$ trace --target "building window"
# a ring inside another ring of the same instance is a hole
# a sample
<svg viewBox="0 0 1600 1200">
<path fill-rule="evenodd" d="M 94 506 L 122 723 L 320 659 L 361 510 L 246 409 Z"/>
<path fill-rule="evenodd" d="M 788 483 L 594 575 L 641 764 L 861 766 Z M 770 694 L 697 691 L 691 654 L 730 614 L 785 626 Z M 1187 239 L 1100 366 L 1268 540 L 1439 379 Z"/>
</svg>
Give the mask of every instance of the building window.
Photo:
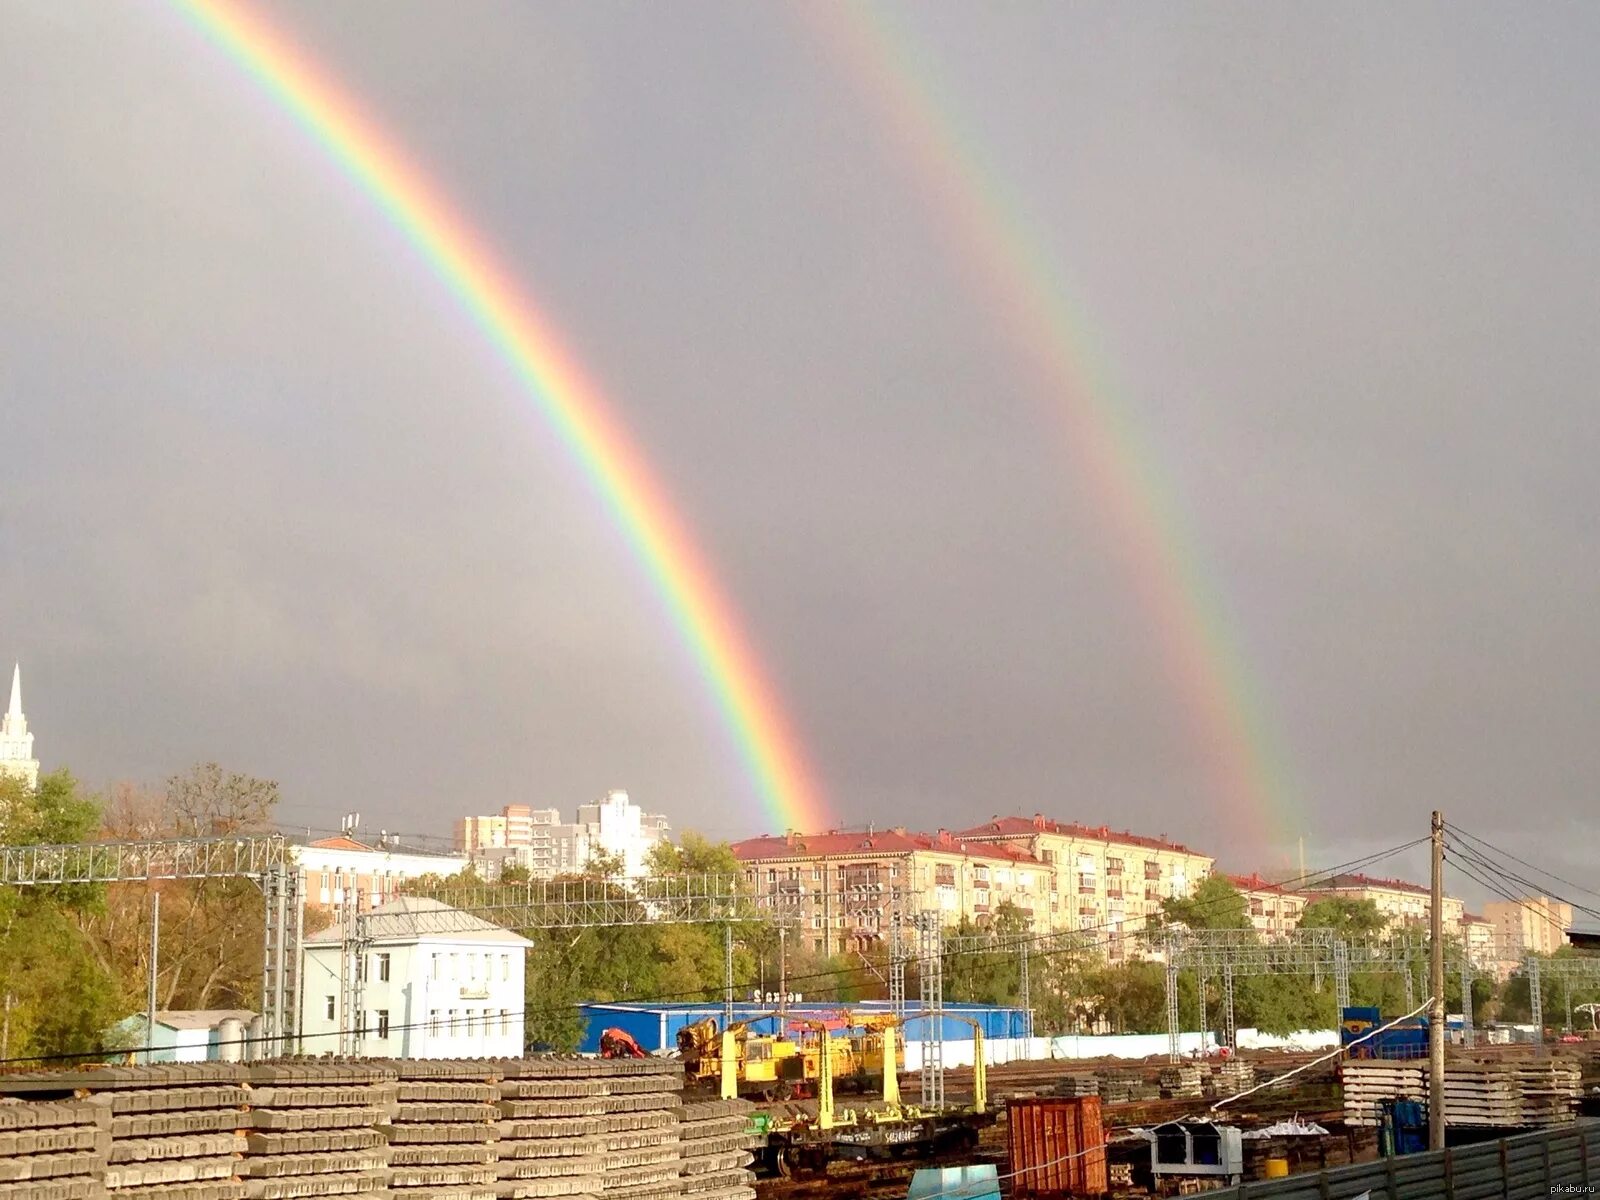
<svg viewBox="0 0 1600 1200">
<path fill-rule="evenodd" d="M 452 1008 L 448 1010 L 448 1028 L 449 1036 L 453 1037 L 458 1035 L 460 1029 L 459 1010 Z"/>
<path fill-rule="evenodd" d="M 477 1029 L 477 1010 L 471 1009 L 465 1010 L 465 1033 L 468 1038 L 475 1036 Z"/>
<path fill-rule="evenodd" d="M 441 962 L 442 956 L 438 951 L 431 954 L 431 979 L 438 982 L 441 978 L 441 972 L 442 966 Z"/>
<path fill-rule="evenodd" d="M 449 966 L 450 970 L 449 975 L 451 981 L 455 981 L 459 980 L 458 965 L 458 956 L 456 952 L 449 952 Z"/>
<path fill-rule="evenodd" d="M 510 975 L 510 953 L 505 953 L 500 956 L 501 962 L 501 981 L 509 981 Z"/>
<path fill-rule="evenodd" d="M 1123 859 L 1114 857 L 1108 857 L 1106 864 L 1106 869 L 1108 874 L 1121 874 L 1123 871 Z"/>
<path fill-rule="evenodd" d="M 1158 881 L 1161 876 L 1161 869 L 1159 861 L 1147 860 L 1144 864 L 1144 876 L 1147 881 Z"/>
<path fill-rule="evenodd" d="M 509 1035 L 513 1032 L 512 1027 L 510 1010 L 505 1009 L 500 1010 L 501 1028 L 502 1035 Z"/>
<path fill-rule="evenodd" d="M 388 1009 L 376 1010 L 377 1038 L 386 1039 L 389 1035 L 390 1018 Z"/>
<path fill-rule="evenodd" d="M 330 1020 L 334 1020 L 336 1015 L 336 997 L 332 995 L 326 996 L 326 1019 Z"/>
<path fill-rule="evenodd" d="M 390 981 L 391 957 L 390 952 L 380 952 L 376 955 L 377 961 L 377 980 L 382 981 Z"/>
<path fill-rule="evenodd" d="M 430 1010 L 428 1030 L 430 1036 L 439 1036 L 441 1029 L 440 1010 L 436 1008 Z"/>
</svg>

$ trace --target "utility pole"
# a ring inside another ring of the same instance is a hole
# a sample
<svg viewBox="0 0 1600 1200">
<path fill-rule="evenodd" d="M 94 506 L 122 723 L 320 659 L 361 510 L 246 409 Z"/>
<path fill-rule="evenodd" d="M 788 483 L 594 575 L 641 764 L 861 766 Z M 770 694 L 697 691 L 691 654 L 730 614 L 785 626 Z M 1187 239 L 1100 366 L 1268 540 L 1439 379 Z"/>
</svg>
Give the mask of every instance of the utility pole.
<svg viewBox="0 0 1600 1200">
<path fill-rule="evenodd" d="M 152 920 L 147 1000 L 147 1026 L 145 1042 L 146 1047 L 145 1060 L 147 1064 L 154 1061 L 153 1057 L 155 1016 L 157 1001 L 157 979 L 159 950 L 160 894 L 159 890 L 152 890 Z"/>
<path fill-rule="evenodd" d="M 1443 902 L 1444 820 L 1439 810 L 1432 812 L 1431 839 L 1430 982 L 1429 1025 L 1429 1144 L 1431 1150 L 1443 1150 L 1445 1146 L 1445 1036 Z"/>
<path fill-rule="evenodd" d="M 778 1011 L 780 1015 L 780 1036 L 785 1032 L 788 1007 L 788 996 L 786 950 L 787 926 L 780 924 L 778 931 L 779 935 L 779 968 Z"/>
</svg>

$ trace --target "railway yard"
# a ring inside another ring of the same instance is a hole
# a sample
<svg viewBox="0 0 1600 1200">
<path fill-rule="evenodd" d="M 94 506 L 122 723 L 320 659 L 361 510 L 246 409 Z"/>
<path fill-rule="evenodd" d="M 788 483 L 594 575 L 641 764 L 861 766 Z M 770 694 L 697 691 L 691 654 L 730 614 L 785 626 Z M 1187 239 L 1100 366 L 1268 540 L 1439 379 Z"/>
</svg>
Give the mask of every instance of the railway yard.
<svg viewBox="0 0 1600 1200">
<path fill-rule="evenodd" d="M 258 1062 L 86 1067 L 0 1074 L 0 1196 L 46 1200 L 150 1196 L 170 1200 L 288 1200 L 308 1196 L 485 1199 L 564 1196 L 624 1200 L 905 1200 L 918 1167 L 994 1165 L 1004 1196 L 1035 1194 L 1012 1189 L 1009 1177 L 1041 1162 L 1014 1157 L 1018 1131 L 1042 1111 L 1092 1162 L 1095 1185 L 1060 1194 L 1190 1194 L 1224 1182 L 1216 1177 L 1150 1176 L 1150 1142 L 1138 1133 L 1183 1118 L 1205 1118 L 1219 1101 L 1300 1070 L 1294 1077 L 1231 1100 L 1218 1120 L 1245 1132 L 1236 1175 L 1247 1181 L 1373 1160 L 1380 1144 L 1371 1099 L 1385 1088 L 1415 1095 L 1423 1068 L 1411 1061 L 1320 1061 L 1312 1053 L 1248 1052 L 1233 1058 L 1185 1061 L 1032 1061 L 994 1065 L 986 1073 L 986 1104 L 973 1069 L 949 1068 L 937 1122 L 920 1106 L 919 1073 L 900 1074 L 901 1107 L 888 1122 L 867 1115 L 882 1097 L 842 1093 L 830 1114 L 832 1139 L 804 1140 L 826 1128 L 814 1099 L 759 1101 L 709 1098 L 685 1084 L 681 1064 L 666 1056 L 616 1061 L 575 1056 L 493 1060 L 276 1059 Z M 1600 1079 L 1600 1042 L 1537 1048 L 1528 1044 L 1457 1052 L 1449 1061 L 1445 1102 L 1456 1144 L 1502 1138 L 1532 1128 L 1573 1127 Z M 773 1156 L 778 1142 L 806 1149 L 829 1145 L 821 1161 Z M 907 1133 L 870 1143 L 883 1161 L 845 1161 L 886 1128 Z M 913 1144 L 914 1129 L 935 1129 L 937 1137 Z M 1087 1118 L 1071 1129 L 1059 1122 L 1061 1112 Z"/>
</svg>

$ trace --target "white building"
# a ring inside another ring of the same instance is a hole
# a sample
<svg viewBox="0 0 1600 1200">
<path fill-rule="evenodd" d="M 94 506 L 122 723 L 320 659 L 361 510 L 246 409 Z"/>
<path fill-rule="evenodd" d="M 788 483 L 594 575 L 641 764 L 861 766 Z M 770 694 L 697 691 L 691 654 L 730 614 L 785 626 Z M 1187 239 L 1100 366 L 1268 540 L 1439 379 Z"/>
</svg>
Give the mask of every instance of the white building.
<svg viewBox="0 0 1600 1200">
<path fill-rule="evenodd" d="M 345 1017 L 341 983 L 343 944 L 337 926 L 306 937 L 300 1030 L 306 1054 L 338 1052 L 340 1028 L 362 1029 L 361 1054 L 371 1057 L 444 1058 L 521 1057 L 524 1051 L 524 964 L 528 940 L 433 899 L 404 896 L 375 909 L 370 919 L 371 944 L 352 969 L 365 973 L 360 988 L 362 1013 Z"/>
<path fill-rule="evenodd" d="M 370 911 L 396 897 L 403 883 L 428 875 L 448 877 L 458 874 L 469 864 L 465 856 L 433 854 L 405 849 L 396 844 L 372 847 L 343 834 L 289 847 L 292 860 L 299 866 L 301 889 L 307 903 L 340 913 L 348 897 L 356 900 L 358 911 Z"/>
<path fill-rule="evenodd" d="M 600 802 L 578 806 L 575 824 L 559 828 L 557 836 L 558 871 L 565 873 L 582 872 L 594 858 L 602 855 L 620 860 L 625 878 L 638 878 L 646 874 L 646 857 L 656 844 L 666 839 L 669 827 L 666 818 L 659 814 L 648 814 L 630 801 L 627 791 L 613 790 Z"/>
<path fill-rule="evenodd" d="M 37 786 L 40 765 L 33 752 L 34 736 L 29 733 L 21 705 L 20 663 L 14 669 L 8 708 L 0 723 L 0 775 L 24 779 L 30 788 Z"/>
<path fill-rule="evenodd" d="M 562 824 L 557 809 L 533 809 L 523 805 L 506 805 L 499 814 L 460 818 L 455 823 L 455 846 L 469 855 L 484 875 L 494 879 L 505 865 L 514 864 L 525 867 L 534 879 L 581 873 L 600 855 L 621 860 L 625 877 L 638 878 L 646 873 L 645 861 L 653 845 L 668 838 L 669 824 L 665 815 L 647 813 L 631 802 L 626 791 L 614 790 L 599 802 L 579 806 L 573 824 Z"/>
</svg>

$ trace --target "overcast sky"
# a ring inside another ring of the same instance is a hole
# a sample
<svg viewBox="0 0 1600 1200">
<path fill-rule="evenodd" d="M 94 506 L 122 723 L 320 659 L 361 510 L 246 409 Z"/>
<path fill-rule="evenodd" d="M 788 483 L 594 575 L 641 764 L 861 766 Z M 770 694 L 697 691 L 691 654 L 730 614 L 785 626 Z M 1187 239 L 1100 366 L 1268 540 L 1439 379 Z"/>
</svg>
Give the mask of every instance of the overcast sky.
<svg viewBox="0 0 1600 1200">
<path fill-rule="evenodd" d="M 902 44 L 1031 229 L 1039 266 L 1061 280 L 1108 396 L 1141 430 L 1210 577 L 1287 766 L 1285 799 L 1310 863 L 1329 863 L 1425 833 L 1429 808 L 1592 887 L 1600 756 L 1595 717 L 1600 336 L 1600 10 L 1592 5 L 1289 6 L 1123 6 L 922 4 L 896 11 Z M 0 653 L 21 660 L 40 758 L 94 782 L 161 778 L 203 758 L 282 781 L 285 819 L 327 827 L 354 807 L 366 826 L 444 834 L 451 818 L 517 801 L 568 808 L 618 786 L 682 826 L 733 837 L 767 828 L 716 712 L 648 577 L 493 351 L 380 213 L 258 89 L 166 5 L 0 1 Z M 1002 812 L 1045 813 L 1183 838 L 1239 868 L 1282 866 L 1296 850 L 1239 833 L 1238 800 L 1216 792 L 1186 694 L 1075 464 L 1060 397 L 1032 366 L 878 99 L 803 10 L 774 4 L 343 2 L 264 10 L 439 181 L 600 382 L 715 562 L 841 822 L 963 827 Z"/>
</svg>

